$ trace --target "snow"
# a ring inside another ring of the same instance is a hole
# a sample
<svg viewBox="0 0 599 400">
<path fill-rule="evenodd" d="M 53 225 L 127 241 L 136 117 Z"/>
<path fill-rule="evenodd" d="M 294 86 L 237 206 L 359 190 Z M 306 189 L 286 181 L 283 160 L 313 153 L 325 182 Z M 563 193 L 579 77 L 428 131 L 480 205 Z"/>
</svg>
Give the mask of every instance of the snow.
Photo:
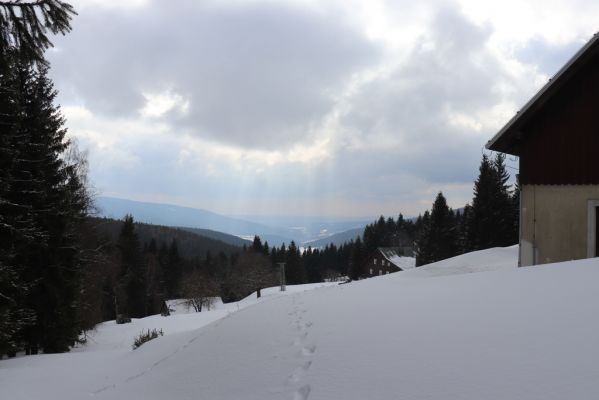
<svg viewBox="0 0 599 400">
<path fill-rule="evenodd" d="M 489 399 L 595 399 L 599 391 L 599 347 L 596 342 L 599 335 L 599 258 L 526 268 L 514 268 L 518 249 L 508 248 L 477 252 L 406 271 L 342 285 L 288 286 L 286 293 L 274 288 L 264 290 L 262 299 L 253 297 L 206 312 L 165 317 L 153 316 L 119 326 L 110 321 L 99 326 L 90 345 L 67 354 L 32 356 L 0 361 L 0 385 L 4 397 L 12 399 L 201 399 L 322 400 L 345 399 Z M 133 336 L 146 328 L 162 328 L 166 334 L 132 351 Z"/>
<path fill-rule="evenodd" d="M 389 261 L 404 271 L 415 267 L 415 258 L 413 257 L 399 256 L 395 256 L 388 258 Z"/>
<path fill-rule="evenodd" d="M 445 260 L 422 266 L 406 272 L 402 272 L 403 277 L 421 277 L 442 276 L 469 273 L 478 272 L 486 272 L 498 270 L 518 268 L 518 245 L 508 247 L 502 248 L 493 248 L 485 250 L 471 252 Z"/>
</svg>

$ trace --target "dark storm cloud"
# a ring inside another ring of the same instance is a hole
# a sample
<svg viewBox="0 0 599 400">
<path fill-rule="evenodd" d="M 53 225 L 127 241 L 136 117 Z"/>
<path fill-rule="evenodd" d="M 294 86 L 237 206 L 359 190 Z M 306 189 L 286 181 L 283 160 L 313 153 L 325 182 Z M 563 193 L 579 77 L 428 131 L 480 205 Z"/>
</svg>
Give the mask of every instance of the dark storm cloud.
<svg viewBox="0 0 599 400">
<path fill-rule="evenodd" d="M 244 147 L 267 148 L 284 147 L 306 136 L 334 104 L 334 98 L 353 73 L 378 61 L 380 49 L 337 16 L 288 5 L 249 5 L 233 7 L 209 7 L 193 1 L 179 2 L 174 6 L 170 2 L 156 1 L 144 7 L 128 10 L 83 9 L 75 20 L 73 33 L 57 43 L 60 51 L 52 54 L 55 78 L 64 94 L 84 103 L 93 113 L 115 116 L 130 116 L 136 114 L 144 104 L 142 93 L 159 93 L 168 89 L 190 102 L 187 114 L 171 113 L 164 117 L 181 129 L 190 129 L 193 134 Z"/>
</svg>

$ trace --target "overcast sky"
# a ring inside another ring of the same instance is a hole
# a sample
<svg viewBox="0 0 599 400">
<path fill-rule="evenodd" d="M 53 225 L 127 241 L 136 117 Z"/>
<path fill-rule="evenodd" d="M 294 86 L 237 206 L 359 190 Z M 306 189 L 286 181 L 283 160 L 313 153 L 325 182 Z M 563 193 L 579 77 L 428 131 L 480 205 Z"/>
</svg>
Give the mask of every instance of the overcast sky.
<svg viewBox="0 0 599 400">
<path fill-rule="evenodd" d="M 71 34 L 55 39 L 56 47 L 47 53 L 69 133 L 89 155 L 91 181 L 101 195 L 190 206 L 227 214 L 334 215 L 340 216 L 415 215 L 430 207 L 436 193 L 442 189 L 452 207 L 460 207 L 471 200 L 473 186 L 484 145 L 543 84 L 599 29 L 599 2 L 587 0 L 417 1 L 310 1 L 72 0 L 79 14 L 74 20 Z"/>
</svg>

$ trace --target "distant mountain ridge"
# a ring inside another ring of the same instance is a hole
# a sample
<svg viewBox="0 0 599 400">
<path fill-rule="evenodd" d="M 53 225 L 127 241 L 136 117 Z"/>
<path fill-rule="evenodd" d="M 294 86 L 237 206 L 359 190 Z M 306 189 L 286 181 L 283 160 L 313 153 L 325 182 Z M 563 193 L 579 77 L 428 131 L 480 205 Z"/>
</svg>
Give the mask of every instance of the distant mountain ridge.
<svg viewBox="0 0 599 400">
<path fill-rule="evenodd" d="M 192 232 L 180 228 L 135 222 L 135 230 L 139 238 L 141 245 L 147 245 L 153 238 L 160 247 L 163 243 L 168 246 L 174 240 L 176 240 L 179 253 L 183 258 L 198 258 L 203 259 L 209 251 L 214 256 L 222 252 L 227 255 L 235 254 L 239 252 L 241 246 L 232 244 L 224 240 L 229 235 L 221 234 L 221 240 L 203 235 L 198 232 Z M 94 225 L 98 232 L 108 236 L 112 241 L 116 243 L 123 224 L 123 220 L 118 220 L 106 218 L 92 218 Z"/>
<path fill-rule="evenodd" d="M 262 239 L 277 245 L 284 242 L 289 243 L 292 239 L 286 235 L 285 230 L 235 218 L 224 216 L 205 210 L 165 204 L 143 202 L 107 197 L 99 197 L 96 202 L 102 216 L 110 218 L 121 219 L 127 214 L 131 214 L 136 221 L 165 226 L 188 228 L 197 228 L 220 232 L 241 237 L 251 237 L 258 234 Z"/>
<path fill-rule="evenodd" d="M 245 245 L 247 246 L 251 245 L 252 241 L 245 239 L 239 237 L 234 235 L 230 235 L 225 233 L 207 229 L 196 228 L 182 227 L 177 227 L 179 229 L 193 233 L 202 236 L 221 241 L 228 244 L 235 246 L 242 247 Z"/>
<path fill-rule="evenodd" d="M 121 219 L 127 214 L 131 214 L 136 221 L 154 224 L 181 228 L 193 231 L 198 230 L 203 231 L 197 233 L 236 245 L 241 245 L 237 241 L 230 238 L 219 238 L 219 232 L 251 240 L 255 234 L 272 246 L 279 246 L 283 243 L 288 244 L 293 240 L 301 246 L 316 240 L 325 240 L 349 229 L 358 229 L 362 230 L 365 225 L 372 222 L 372 218 L 313 217 L 305 216 L 226 216 L 205 210 L 166 204 L 153 203 L 106 197 L 98 197 L 97 202 L 101 216 L 117 219 Z"/>
<path fill-rule="evenodd" d="M 330 236 L 324 238 L 306 242 L 303 246 L 307 247 L 309 246 L 313 248 L 323 248 L 332 243 L 336 246 L 339 246 L 352 240 L 355 240 L 358 236 L 362 237 L 365 227 L 365 226 L 356 228 L 337 233 Z"/>
</svg>

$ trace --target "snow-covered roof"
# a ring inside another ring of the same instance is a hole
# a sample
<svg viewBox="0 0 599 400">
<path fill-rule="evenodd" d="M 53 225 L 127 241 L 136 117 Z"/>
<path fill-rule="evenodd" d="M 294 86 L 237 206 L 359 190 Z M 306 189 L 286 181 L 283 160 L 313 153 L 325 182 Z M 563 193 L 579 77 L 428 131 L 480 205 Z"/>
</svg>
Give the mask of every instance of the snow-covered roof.
<svg viewBox="0 0 599 400">
<path fill-rule="evenodd" d="M 415 267 L 415 258 L 411 257 L 406 257 L 402 255 L 401 247 L 379 247 L 378 250 L 386 260 L 390 262 L 394 265 L 402 270 L 410 269 Z"/>
</svg>

